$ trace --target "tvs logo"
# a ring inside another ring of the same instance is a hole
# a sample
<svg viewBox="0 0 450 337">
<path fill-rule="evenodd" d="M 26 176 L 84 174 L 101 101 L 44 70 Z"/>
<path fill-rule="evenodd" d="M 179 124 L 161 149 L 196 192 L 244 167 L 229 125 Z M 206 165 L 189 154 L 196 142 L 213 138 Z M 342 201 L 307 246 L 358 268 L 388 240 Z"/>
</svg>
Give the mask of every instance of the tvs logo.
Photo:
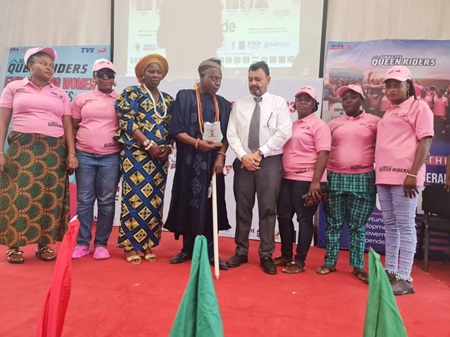
<svg viewBox="0 0 450 337">
<path fill-rule="evenodd" d="M 96 48 L 81 48 L 81 53 L 94 53 L 95 49 Z"/>
</svg>

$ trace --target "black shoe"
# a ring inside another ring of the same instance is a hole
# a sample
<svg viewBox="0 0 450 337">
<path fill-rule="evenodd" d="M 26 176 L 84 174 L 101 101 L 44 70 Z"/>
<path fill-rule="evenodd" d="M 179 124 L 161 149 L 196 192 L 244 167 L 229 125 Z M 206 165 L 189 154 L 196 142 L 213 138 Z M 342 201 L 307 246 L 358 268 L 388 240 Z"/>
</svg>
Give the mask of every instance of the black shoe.
<svg viewBox="0 0 450 337">
<path fill-rule="evenodd" d="M 266 256 L 262 258 L 261 257 L 260 263 L 264 272 L 268 274 L 274 275 L 277 271 L 276 266 L 271 257 L 270 256 Z"/>
<path fill-rule="evenodd" d="M 177 264 L 182 263 L 186 261 L 191 259 L 192 257 L 186 253 L 182 252 L 179 253 L 169 261 L 171 262 L 169 263 L 173 264 Z"/>
<path fill-rule="evenodd" d="M 386 270 L 385 271 L 387 276 L 390 284 L 393 285 L 397 282 L 398 279 L 395 273 L 390 272 Z"/>
<path fill-rule="evenodd" d="M 222 270 L 228 270 L 228 267 L 226 263 L 222 261 L 219 257 L 218 265 L 219 263 L 219 269 Z M 209 260 L 211 265 L 214 266 L 214 259 L 212 256 Z"/>
<path fill-rule="evenodd" d="M 279 256 L 274 259 L 275 266 L 287 266 L 291 263 L 292 259 L 288 257 L 283 256 Z"/>
<path fill-rule="evenodd" d="M 231 257 L 227 262 L 227 266 L 232 268 L 237 267 L 241 266 L 240 265 L 248 262 L 248 257 L 245 255 L 238 255 L 237 253 Z"/>
<path fill-rule="evenodd" d="M 416 292 L 415 291 L 412 285 L 412 282 L 401 279 L 397 279 L 397 281 L 393 284 L 392 285 L 393 292 L 395 296 L 398 296 L 408 294 L 413 294 Z"/>
</svg>

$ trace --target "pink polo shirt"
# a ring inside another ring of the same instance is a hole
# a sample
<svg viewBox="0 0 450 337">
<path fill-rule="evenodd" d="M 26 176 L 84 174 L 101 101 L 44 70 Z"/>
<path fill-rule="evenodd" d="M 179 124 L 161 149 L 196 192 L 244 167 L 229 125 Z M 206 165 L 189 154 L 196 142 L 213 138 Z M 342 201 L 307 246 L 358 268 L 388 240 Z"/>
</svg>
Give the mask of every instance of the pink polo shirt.
<svg viewBox="0 0 450 337">
<path fill-rule="evenodd" d="M 418 99 L 426 102 L 431 109 L 432 101 L 431 97 L 427 96 L 423 97 L 422 96 L 418 96 Z"/>
<path fill-rule="evenodd" d="M 12 109 L 12 130 L 17 132 L 41 134 L 53 137 L 59 137 L 63 136 L 64 132 L 62 120 L 63 115 L 71 115 L 70 104 L 70 100 L 65 91 L 60 88 L 50 84 L 41 89 L 28 80 L 28 77 L 23 79 L 14 81 L 9 83 L 4 89 L 0 98 L 0 107 Z"/>
<path fill-rule="evenodd" d="M 293 180 L 312 181 L 313 176 L 319 150 L 320 151 L 330 151 L 331 145 L 331 137 L 330 130 L 327 124 L 313 113 L 305 118 L 297 120 L 292 126 L 292 137 L 286 143 L 283 148 L 283 154 L 282 158 L 284 171 L 282 177 Z M 321 179 L 322 183 L 326 181 L 326 169 Z"/>
<path fill-rule="evenodd" d="M 376 135 L 377 131 L 377 125 L 380 119 L 378 116 L 363 112 L 355 118 L 344 115 L 330 121 L 328 125 L 331 131 L 332 142 L 331 145 L 331 151 L 328 158 L 327 169 L 336 173 L 353 174 L 367 173 L 374 169 Z"/>
<path fill-rule="evenodd" d="M 436 95 L 434 98 L 434 105 L 433 112 L 435 116 L 439 116 L 444 117 L 446 116 L 446 108 L 448 105 L 448 101 L 446 97 L 442 97 L 440 98 Z"/>
<path fill-rule="evenodd" d="M 434 136 L 433 125 L 433 114 L 431 110 L 425 102 L 420 100 L 415 100 L 411 97 L 399 105 L 392 105 L 390 109 L 386 112 L 378 124 L 375 154 L 376 172 L 376 184 L 403 185 L 404 180 L 412 165 L 415 157 L 415 153 L 420 139 L 425 137 Z M 423 186 L 425 178 L 425 174 L 426 168 L 424 163 L 419 171 L 417 181 L 418 186 Z"/>
<path fill-rule="evenodd" d="M 105 94 L 96 89 L 95 90 L 83 93 L 76 97 L 72 105 L 72 117 L 75 119 L 80 119 L 79 127 L 76 138 L 76 148 L 81 151 L 101 155 L 114 153 L 120 151 L 119 144 L 112 139 L 119 127 L 118 122 L 118 117 L 116 113 L 114 105 L 118 94 L 114 91 L 109 94 Z"/>
</svg>

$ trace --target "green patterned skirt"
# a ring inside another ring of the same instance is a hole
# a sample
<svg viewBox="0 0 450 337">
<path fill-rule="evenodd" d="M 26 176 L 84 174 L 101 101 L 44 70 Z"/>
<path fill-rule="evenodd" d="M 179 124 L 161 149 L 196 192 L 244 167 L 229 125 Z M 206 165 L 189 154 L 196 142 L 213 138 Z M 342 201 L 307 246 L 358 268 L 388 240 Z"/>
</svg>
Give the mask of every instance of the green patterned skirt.
<svg viewBox="0 0 450 337">
<path fill-rule="evenodd" d="M 5 172 L 0 175 L 0 244 L 10 247 L 19 247 L 31 244 L 50 244 L 62 240 L 68 224 L 70 214 L 69 191 L 69 184 L 65 161 L 67 154 L 65 137 L 56 138 L 38 134 L 28 134 L 12 131 L 8 137 L 9 147 L 6 156 L 6 165 Z"/>
</svg>

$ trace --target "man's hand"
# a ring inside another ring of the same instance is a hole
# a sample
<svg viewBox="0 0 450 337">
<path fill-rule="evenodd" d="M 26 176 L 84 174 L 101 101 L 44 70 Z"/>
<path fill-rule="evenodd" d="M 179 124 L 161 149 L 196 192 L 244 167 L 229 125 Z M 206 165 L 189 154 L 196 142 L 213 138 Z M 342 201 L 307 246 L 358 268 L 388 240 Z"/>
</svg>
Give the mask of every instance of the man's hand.
<svg viewBox="0 0 450 337">
<path fill-rule="evenodd" d="M 218 142 L 209 141 L 205 140 L 200 140 L 198 143 L 198 150 L 200 150 L 202 152 L 207 152 L 217 148 L 221 148 L 223 145 L 222 143 Z"/>
<path fill-rule="evenodd" d="M 252 154 L 247 154 L 245 155 L 241 158 L 242 166 L 241 168 L 245 167 L 248 171 L 255 171 L 261 169 L 260 164 L 262 159 L 261 155 L 257 152 L 256 152 Z"/>
</svg>

